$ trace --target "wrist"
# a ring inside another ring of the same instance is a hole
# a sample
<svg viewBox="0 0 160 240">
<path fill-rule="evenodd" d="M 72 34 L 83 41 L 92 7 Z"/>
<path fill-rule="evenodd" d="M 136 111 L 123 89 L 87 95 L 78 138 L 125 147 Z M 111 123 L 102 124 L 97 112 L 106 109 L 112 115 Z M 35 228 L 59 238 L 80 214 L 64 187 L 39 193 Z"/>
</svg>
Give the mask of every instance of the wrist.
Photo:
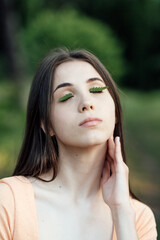
<svg viewBox="0 0 160 240">
<path fill-rule="evenodd" d="M 126 215 L 130 216 L 135 217 L 135 212 L 133 208 L 130 203 L 128 204 L 124 204 L 113 206 L 112 205 L 111 210 L 113 217 L 114 215 L 116 216 L 120 214 Z"/>
<path fill-rule="evenodd" d="M 123 205 L 119 205 L 119 206 L 114 207 L 111 209 L 112 217 L 114 223 L 117 239 L 118 240 L 124 240 L 133 239 L 138 240 L 138 238 L 136 228 L 136 215 L 134 209 L 130 206 Z"/>
</svg>

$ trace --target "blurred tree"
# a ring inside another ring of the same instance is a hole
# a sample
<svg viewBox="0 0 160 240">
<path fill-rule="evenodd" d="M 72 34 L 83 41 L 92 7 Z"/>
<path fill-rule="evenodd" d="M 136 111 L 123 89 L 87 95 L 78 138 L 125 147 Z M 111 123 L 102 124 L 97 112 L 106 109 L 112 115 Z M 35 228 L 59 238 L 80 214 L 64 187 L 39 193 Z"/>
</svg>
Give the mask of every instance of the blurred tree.
<svg viewBox="0 0 160 240">
<path fill-rule="evenodd" d="M 47 6 L 45 4 L 45 0 L 15 0 L 15 11 L 19 13 L 21 25 L 23 27 L 27 25 L 32 19 L 33 18 L 41 11 L 47 8 Z"/>
<path fill-rule="evenodd" d="M 66 0 L 55 0 L 54 2 L 50 0 L 46 0 L 47 5 L 51 7 L 61 8 L 67 4 L 71 4 L 79 9 L 83 12 L 92 17 L 97 18 L 103 21 L 111 26 L 115 31 L 118 35 L 121 40 L 125 44 L 126 48 L 125 55 L 128 62 L 130 66 L 130 70 L 125 77 L 124 82 L 125 85 L 133 88 L 146 89 L 151 89 L 155 88 L 160 87 L 160 19 L 159 15 L 160 11 L 160 1 L 156 0 L 145 0 L 141 1 L 137 0 L 132 1 L 126 0 L 114 0 L 110 1 L 102 0 L 96 1 L 98 0 L 68 0 L 66 3 Z"/>
<path fill-rule="evenodd" d="M 1 56 L 3 56 L 3 61 L 6 62 L 2 64 L 6 69 L 7 75 L 9 75 L 12 79 L 17 80 L 19 75 L 19 71 L 16 54 L 16 45 L 14 40 L 15 38 L 15 16 L 13 13 L 13 1 L 10 0 L 10 1 L 1 0 L 0 3 L 0 37 L 1 35 L 0 42 L 0 48 Z"/>
<path fill-rule="evenodd" d="M 35 16 L 25 27 L 20 33 L 19 41 L 28 61 L 28 65 L 30 69 L 35 70 L 37 64 L 42 57 L 52 48 L 61 46 L 65 46 L 72 49 L 75 48 L 84 48 L 89 50 L 96 54 L 102 61 L 106 66 L 116 80 L 120 82 L 127 70 L 127 66 L 124 60 L 123 55 L 123 48 L 117 39 L 116 35 L 111 30 L 108 26 L 103 24 L 100 22 L 84 16 L 82 13 L 78 13 L 77 11 L 70 8 L 66 9 L 67 8 L 56 11 L 43 11 Z"/>
<path fill-rule="evenodd" d="M 141 1 L 137 0 L 132 1 L 126 0 L 114 0 L 110 1 L 102 0 L 97 1 L 97 0 L 58 0 L 50 1 L 52 0 L 12 0 L 14 3 L 14 9 L 18 16 L 22 27 L 27 27 L 39 13 L 46 9 L 55 10 L 53 11 L 60 10 L 67 6 L 71 6 L 79 10 L 89 16 L 100 20 L 112 28 L 119 38 L 125 47 L 125 56 L 127 64 L 127 70 L 125 76 L 123 78 L 123 84 L 129 87 L 143 89 L 151 89 L 160 87 L 160 20 L 159 16 L 160 8 L 160 0 L 145 0 Z"/>
</svg>

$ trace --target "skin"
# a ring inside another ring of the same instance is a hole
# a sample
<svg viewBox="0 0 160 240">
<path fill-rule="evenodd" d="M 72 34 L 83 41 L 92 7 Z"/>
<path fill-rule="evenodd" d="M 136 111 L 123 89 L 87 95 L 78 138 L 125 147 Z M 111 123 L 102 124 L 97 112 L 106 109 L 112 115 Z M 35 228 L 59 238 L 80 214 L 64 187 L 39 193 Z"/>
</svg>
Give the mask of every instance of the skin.
<svg viewBox="0 0 160 240">
<path fill-rule="evenodd" d="M 59 172 L 55 180 L 47 184 L 39 181 L 34 181 L 33 186 L 37 197 L 36 202 L 39 228 L 41 239 L 45 239 L 45 233 L 48 232 L 48 239 L 95 239 L 107 240 L 111 239 L 113 226 L 114 223 L 118 240 L 138 239 L 135 228 L 135 215 L 130 203 L 129 189 L 128 184 L 128 168 L 123 161 L 119 137 L 113 140 L 113 134 L 116 121 L 115 114 L 115 104 L 107 88 L 101 93 L 91 93 L 89 89 L 95 87 L 104 87 L 105 83 L 95 69 L 87 62 L 75 60 L 63 63 L 57 67 L 54 77 L 53 90 L 53 98 L 51 110 L 51 120 L 52 124 L 51 135 L 56 135 L 59 148 Z M 78 124 L 88 117 L 96 117 L 102 120 L 98 125 L 85 127 Z M 63 232 L 71 234 L 66 236 L 58 235 L 59 231 L 54 235 L 55 230 L 60 225 L 63 226 Z M 82 228 L 82 232 L 87 231 L 86 238 L 79 231 L 75 224 L 74 216 Z M 64 102 L 58 100 L 68 93 L 72 93 L 73 97 Z M 56 89 L 57 86 L 63 83 L 70 83 L 74 85 Z M 46 211 L 52 212 L 51 218 L 45 219 Z M 52 173 L 50 172 L 40 177 L 49 179 Z M 92 78 L 96 78 L 101 79 L 87 83 L 86 81 Z M 52 232 L 49 227 L 51 221 L 55 228 Z M 92 222 L 96 215 L 97 221 Z M 110 168 L 113 174 L 110 177 Z M 73 230 L 69 230 L 71 225 Z M 62 210 L 62 219 L 60 217 Z M 56 225 L 59 220 L 59 225 Z"/>
</svg>

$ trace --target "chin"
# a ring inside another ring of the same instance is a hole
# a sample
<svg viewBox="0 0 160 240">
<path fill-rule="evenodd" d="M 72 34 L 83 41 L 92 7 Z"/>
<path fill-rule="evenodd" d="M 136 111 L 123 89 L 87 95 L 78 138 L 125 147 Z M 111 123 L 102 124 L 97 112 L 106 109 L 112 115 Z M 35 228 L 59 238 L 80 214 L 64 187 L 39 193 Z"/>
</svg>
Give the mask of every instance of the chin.
<svg viewBox="0 0 160 240">
<path fill-rule="evenodd" d="M 84 134 L 76 133 L 78 134 L 71 136 L 73 135 L 70 135 L 69 138 L 67 134 L 63 135 L 63 137 L 62 138 L 58 138 L 58 142 L 63 145 L 68 146 L 84 148 L 89 147 L 96 145 L 98 145 L 106 143 L 109 138 L 113 133 L 111 132 L 108 133 L 108 132 L 104 130 L 105 131 L 95 131 L 91 130 L 93 131 L 87 132 Z"/>
<path fill-rule="evenodd" d="M 76 141 L 76 140 L 72 142 L 70 142 L 70 146 L 84 148 L 90 147 L 103 144 L 106 143 L 107 140 L 105 136 L 105 138 L 100 137 L 96 136 L 98 137 L 90 138 L 80 139 Z"/>
</svg>

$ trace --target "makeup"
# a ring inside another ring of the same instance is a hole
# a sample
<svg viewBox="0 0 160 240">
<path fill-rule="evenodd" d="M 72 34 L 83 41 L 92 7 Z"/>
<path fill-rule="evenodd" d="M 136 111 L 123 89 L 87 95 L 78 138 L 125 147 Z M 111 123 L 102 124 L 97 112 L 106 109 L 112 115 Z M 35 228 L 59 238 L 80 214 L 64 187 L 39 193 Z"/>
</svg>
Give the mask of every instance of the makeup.
<svg viewBox="0 0 160 240">
<path fill-rule="evenodd" d="M 69 93 L 59 99 L 58 101 L 60 101 L 60 102 L 64 101 L 73 96 L 71 93 Z"/>
<path fill-rule="evenodd" d="M 103 87 L 94 87 L 89 89 L 90 92 L 93 93 L 101 93 L 102 91 L 103 90 L 109 87 L 107 86 Z M 59 99 L 58 101 L 61 102 L 65 101 L 70 98 L 74 96 L 70 93 L 67 94 Z"/>
<path fill-rule="evenodd" d="M 93 92 L 103 92 L 101 91 L 105 89 L 109 87 L 108 86 L 104 86 L 106 87 L 96 87 L 90 88 L 90 90 L 88 91 Z"/>
</svg>

